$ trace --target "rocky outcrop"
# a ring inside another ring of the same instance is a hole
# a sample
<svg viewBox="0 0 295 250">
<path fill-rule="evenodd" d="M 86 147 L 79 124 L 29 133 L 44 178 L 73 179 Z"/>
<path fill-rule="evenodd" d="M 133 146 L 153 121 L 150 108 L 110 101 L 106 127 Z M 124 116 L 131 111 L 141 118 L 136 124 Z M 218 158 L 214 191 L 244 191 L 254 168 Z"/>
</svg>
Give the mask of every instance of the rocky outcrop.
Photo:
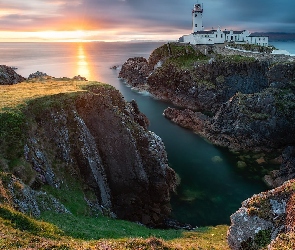
<svg viewBox="0 0 295 250">
<path fill-rule="evenodd" d="M 293 139 L 295 134 L 294 118 L 295 112 L 294 105 L 295 97 L 294 93 L 295 63 L 290 61 L 277 61 L 277 57 L 269 54 L 259 54 L 255 57 L 247 57 L 237 54 L 225 53 L 228 48 L 174 44 L 166 44 L 154 51 L 147 62 L 143 58 L 139 63 L 141 68 L 145 67 L 145 73 L 140 83 L 128 77 L 128 71 L 135 79 L 140 79 L 136 60 L 129 59 L 122 68 L 120 76 L 133 86 L 135 81 L 137 86 L 141 84 L 156 98 L 170 102 L 185 109 L 177 111 L 171 109 L 164 111 L 164 115 L 169 119 L 184 127 L 191 129 L 215 143 L 236 150 L 246 150 L 271 151 L 295 144 Z M 194 111 L 201 112 L 210 116 L 202 115 Z M 274 60 L 269 59 L 273 56 Z"/>
<path fill-rule="evenodd" d="M 57 213 L 70 213 L 60 201 L 55 198 L 51 195 L 46 193 L 47 192 L 33 190 L 31 187 L 25 184 L 18 178 L 12 174 L 6 173 L 0 173 L 0 204 L 10 205 L 19 211 L 37 217 L 41 216 L 41 212 L 48 211 L 53 211 Z"/>
<path fill-rule="evenodd" d="M 124 79 L 128 82 L 127 83 L 134 87 L 144 84 L 150 72 L 149 70 L 148 63 L 146 59 L 142 57 L 134 57 L 136 58 L 131 58 L 126 61 L 123 65 L 120 71 L 119 76 L 119 77 Z"/>
<path fill-rule="evenodd" d="M 227 237 L 230 248 L 234 250 L 247 249 L 260 249 L 268 245 L 268 249 L 283 249 L 276 247 L 281 243 L 285 248 L 288 244 L 288 238 L 291 239 L 294 237 L 295 224 L 294 226 L 295 200 L 295 180 L 292 180 L 285 183 L 281 186 L 275 189 L 253 196 L 242 203 L 242 207 L 235 213 L 231 217 L 231 225 L 228 231 Z"/>
<path fill-rule="evenodd" d="M 35 73 L 31 73 L 28 78 L 27 80 L 32 81 L 42 81 L 51 79 L 55 79 L 55 77 L 50 76 L 43 72 L 37 71 Z M 64 77 L 61 79 L 65 80 L 82 81 L 87 81 L 87 79 L 85 77 L 78 75 L 71 78 Z"/>
<path fill-rule="evenodd" d="M 221 106 L 216 114 L 212 118 L 206 117 L 206 123 L 203 122 L 204 118 L 198 112 L 178 111 L 173 112 L 165 110 L 164 115 L 171 120 L 182 126 L 187 121 L 191 121 L 189 126 L 184 126 L 193 130 L 218 145 L 228 147 L 237 150 L 263 150 L 267 151 L 285 147 L 294 143 L 295 129 L 294 123 L 295 111 L 294 106 L 295 96 L 291 90 L 285 89 L 286 90 L 269 88 L 261 92 L 249 95 L 239 93 L 235 95 L 228 101 Z M 193 123 L 191 117 L 195 117 Z M 182 122 L 179 119 L 180 113 Z"/>
<path fill-rule="evenodd" d="M 34 72 L 36 73 L 31 73 L 28 78 L 28 80 L 37 79 L 41 80 L 41 79 L 43 80 L 52 78 L 52 77 L 47 75 L 46 73 L 38 71 Z"/>
<path fill-rule="evenodd" d="M 238 49 L 233 48 L 232 44 L 229 46 L 215 46 L 213 47 L 214 53 L 220 54 L 226 56 L 239 56 L 241 55 L 247 57 L 253 58 L 256 60 L 269 62 L 271 64 L 281 63 L 290 62 L 295 62 L 295 58 L 291 56 L 282 54 L 271 54 L 269 53 L 272 48 L 270 50 L 266 48 L 266 49 L 260 46 L 256 46 L 257 50 L 265 50 L 265 52 L 259 53 L 251 51 L 246 51 L 242 48 Z M 254 47 L 250 45 L 250 47 L 252 47 L 253 48 Z M 248 45 L 243 45 L 246 46 Z"/>
<path fill-rule="evenodd" d="M 210 118 L 202 113 L 200 112 L 195 112 L 189 109 L 181 110 L 180 110 L 168 107 L 170 108 L 165 109 L 163 115 L 168 119 L 181 126 L 185 128 L 190 129 L 196 132 L 201 133 L 207 125 L 208 122 L 210 122 Z"/>
<path fill-rule="evenodd" d="M 25 78 L 16 73 L 14 69 L 5 65 L 0 65 L 0 85 L 10 85 L 19 83 L 25 80 Z"/>
<path fill-rule="evenodd" d="M 49 185 L 57 189 L 68 190 L 74 181 L 76 187 L 81 187 L 85 200 L 91 208 L 112 216 L 133 221 L 137 221 L 150 226 L 161 226 L 170 213 L 170 193 L 174 190 L 176 183 L 175 172 L 169 167 L 164 145 L 160 137 L 147 130 L 148 119 L 139 111 L 136 102 L 126 103 L 120 93 L 112 87 L 105 85 L 88 86 L 87 91 L 70 95 L 62 94 L 31 101 L 24 112 L 29 122 L 24 149 L 24 156 L 26 160 L 32 167 L 36 173 L 31 185 L 34 189 L 39 189 L 45 185 Z"/>
<path fill-rule="evenodd" d="M 196 63 L 194 67 L 190 70 L 182 69 L 172 64 L 168 64 L 158 69 L 147 79 L 149 90 L 152 94 L 161 99 L 168 100 L 179 106 L 202 111 L 215 113 L 219 108 L 221 104 L 227 101 L 238 92 L 246 94 L 250 94 L 258 92 L 268 87 L 269 84 L 267 80 L 266 75 L 268 64 L 256 61 L 250 62 L 242 62 L 214 61 L 211 63 Z"/>
<path fill-rule="evenodd" d="M 290 146 L 286 148 L 285 148 L 282 154 L 282 163 L 279 170 L 275 170 L 270 173 L 270 175 L 266 175 L 264 178 L 266 183 L 271 187 L 277 187 L 281 185 L 286 181 L 288 180 L 295 179 L 295 148 L 294 146 Z"/>
</svg>

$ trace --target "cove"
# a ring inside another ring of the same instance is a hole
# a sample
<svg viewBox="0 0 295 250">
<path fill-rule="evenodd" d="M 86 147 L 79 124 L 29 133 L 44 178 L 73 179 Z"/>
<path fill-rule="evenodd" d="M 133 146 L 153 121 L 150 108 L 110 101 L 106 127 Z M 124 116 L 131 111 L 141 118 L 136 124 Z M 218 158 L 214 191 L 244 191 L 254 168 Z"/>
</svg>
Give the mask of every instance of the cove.
<svg viewBox="0 0 295 250">
<path fill-rule="evenodd" d="M 230 224 L 230 215 L 240 207 L 242 201 L 250 197 L 254 194 L 266 190 L 266 186 L 261 180 L 252 178 L 236 167 L 237 161 L 236 157 L 226 149 L 214 146 L 197 135 L 172 123 L 162 115 L 164 109 L 172 105 L 168 103 L 156 100 L 145 93 L 139 93 L 126 86 L 118 77 L 119 71 L 110 69 L 113 65 L 122 65 L 129 57 L 142 56 L 147 58 L 152 51 L 164 43 L 82 43 L 78 44 L 72 43 L 0 43 L 0 48 L 2 52 L 2 59 L 7 65 L 18 67 L 18 73 L 25 77 L 38 70 L 55 77 L 65 76 L 70 77 L 80 74 L 90 80 L 95 80 L 113 85 L 121 92 L 127 101 L 136 100 L 141 111 L 146 114 L 150 121 L 149 129 L 161 137 L 164 141 L 170 166 L 175 170 L 181 179 L 181 183 L 172 199 L 172 216 L 179 221 L 188 223 L 194 226 L 202 226 L 224 224 Z"/>
<path fill-rule="evenodd" d="M 150 121 L 150 129 L 163 139 L 168 155 L 169 164 L 177 173 L 181 179 L 181 183 L 177 190 L 177 194 L 173 196 L 172 201 L 173 217 L 179 221 L 192 224 L 194 226 L 204 226 L 230 223 L 230 215 L 236 211 L 240 206 L 242 201 L 250 197 L 254 194 L 266 190 L 266 187 L 261 180 L 252 180 L 236 167 L 237 161 L 235 155 L 225 148 L 217 147 L 190 131 L 174 124 L 165 118 L 162 114 L 163 110 L 169 106 L 173 106 L 171 104 L 157 100 L 145 94 L 141 94 L 133 91 L 121 82 L 120 90 L 127 101 L 135 99 L 141 111 L 146 114 Z"/>
</svg>

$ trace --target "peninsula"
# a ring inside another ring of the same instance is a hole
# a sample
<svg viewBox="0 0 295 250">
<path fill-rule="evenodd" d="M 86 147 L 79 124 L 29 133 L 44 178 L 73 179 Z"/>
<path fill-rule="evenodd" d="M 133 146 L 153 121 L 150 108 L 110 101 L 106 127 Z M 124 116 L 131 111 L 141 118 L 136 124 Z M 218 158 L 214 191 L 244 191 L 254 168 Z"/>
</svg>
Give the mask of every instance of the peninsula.
<svg viewBox="0 0 295 250">
<path fill-rule="evenodd" d="M 126 83 L 138 89 L 144 89 L 148 91 L 156 98 L 170 102 L 180 108 L 169 108 L 163 111 L 164 116 L 183 127 L 190 129 L 217 145 L 229 148 L 243 159 L 237 167 L 244 168 L 251 167 L 252 163 L 268 165 L 272 162 L 282 163 L 276 171 L 270 171 L 265 180 L 269 186 L 278 188 L 268 192 L 257 195 L 244 202 L 242 208 L 231 216 L 232 224 L 228 233 L 228 242 L 231 249 L 260 249 L 264 246 L 269 245 L 270 249 L 281 249 L 276 247 L 281 245 L 292 246 L 294 220 L 290 218 L 294 212 L 293 202 L 295 169 L 294 161 L 295 111 L 295 94 L 294 90 L 295 70 L 295 60 L 292 56 L 270 54 L 273 49 L 263 46 L 247 44 L 215 45 L 198 45 L 179 43 L 168 43 L 153 51 L 148 60 L 142 57 L 130 58 L 123 65 L 118 77 L 125 79 Z M 251 152 L 260 152 L 263 156 L 259 159 L 251 159 Z"/>
</svg>

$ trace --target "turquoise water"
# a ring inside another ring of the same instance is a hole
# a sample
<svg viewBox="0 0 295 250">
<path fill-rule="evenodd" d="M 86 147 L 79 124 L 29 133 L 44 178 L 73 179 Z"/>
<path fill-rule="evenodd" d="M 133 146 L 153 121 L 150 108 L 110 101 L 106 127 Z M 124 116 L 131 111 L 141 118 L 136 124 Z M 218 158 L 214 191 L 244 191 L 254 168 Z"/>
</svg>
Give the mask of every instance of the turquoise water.
<svg viewBox="0 0 295 250">
<path fill-rule="evenodd" d="M 172 200 L 173 216 L 180 221 L 199 226 L 229 223 L 229 216 L 239 208 L 242 201 L 249 197 L 266 189 L 262 181 L 250 178 L 248 174 L 236 168 L 237 161 L 235 156 L 223 148 L 216 147 L 190 131 L 182 128 L 165 119 L 162 114 L 164 109 L 172 105 L 153 99 L 148 95 L 135 92 L 125 85 L 123 81 L 117 78 L 119 71 L 109 69 L 115 65 L 120 65 L 130 57 L 139 56 L 148 57 L 151 51 L 163 43 L 84 43 L 80 44 L 56 43 L 0 43 L 1 64 L 18 67 L 18 73 L 25 77 L 38 70 L 56 77 L 66 76 L 71 77 L 79 74 L 89 79 L 108 83 L 119 89 L 127 101 L 135 99 L 141 111 L 147 115 L 151 124 L 149 128 L 160 136 L 163 140 L 167 150 L 170 166 L 177 172 L 181 179 L 181 184 Z"/>
<path fill-rule="evenodd" d="M 278 49 L 283 50 L 287 50 L 290 54 L 295 56 L 295 41 L 279 41 L 275 42 L 269 42 L 270 44 L 274 46 Z"/>
</svg>

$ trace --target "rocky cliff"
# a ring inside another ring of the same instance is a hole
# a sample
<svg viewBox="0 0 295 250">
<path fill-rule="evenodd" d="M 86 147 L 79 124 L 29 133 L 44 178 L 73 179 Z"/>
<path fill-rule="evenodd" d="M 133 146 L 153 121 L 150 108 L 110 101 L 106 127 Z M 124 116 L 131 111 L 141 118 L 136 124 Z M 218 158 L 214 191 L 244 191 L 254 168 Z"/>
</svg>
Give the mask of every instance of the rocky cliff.
<svg viewBox="0 0 295 250">
<path fill-rule="evenodd" d="M 124 64 L 119 76 L 126 79 L 129 84 L 139 86 L 140 82 L 151 94 L 160 99 L 169 101 L 181 107 L 209 115 L 204 123 L 204 116 L 197 113 L 194 115 L 186 110 L 180 110 L 173 112 L 169 109 L 163 113 L 168 118 L 206 137 L 216 144 L 232 148 L 236 150 L 271 150 L 285 147 L 294 143 L 293 138 L 295 132 L 294 121 L 294 100 L 295 62 L 283 62 L 275 56 L 267 55 L 271 58 L 265 58 L 261 55 L 254 57 L 247 57 L 236 54 L 232 55 L 227 55 L 218 47 L 182 45 L 178 44 L 166 44 L 154 51 L 147 62 L 141 58 L 140 63 L 135 60 L 130 59 Z"/>
<path fill-rule="evenodd" d="M 295 98 L 295 67 L 294 58 L 286 56 L 275 56 L 268 54 L 244 53 L 219 47 L 182 45 L 178 44 L 167 44 L 153 51 L 148 61 L 141 60 L 141 69 L 146 64 L 145 68 L 150 70 L 141 71 L 142 81 L 141 85 L 157 98 L 171 102 L 183 109 L 169 108 L 164 111 L 165 117 L 186 128 L 190 129 L 208 139 L 215 144 L 230 148 L 236 151 L 275 152 L 282 152 L 282 164 L 279 170 L 273 172 L 264 179 L 269 185 L 277 188 L 268 192 L 255 195 L 242 203 L 242 208 L 231 216 L 231 225 L 228 235 L 228 242 L 231 249 L 260 249 L 268 245 L 268 249 L 294 249 L 294 180 L 283 182 L 294 178 Z M 130 85 L 133 78 L 139 79 L 136 69 L 137 65 L 136 61 L 129 59 L 131 63 L 121 70 L 120 77 L 125 78 Z M 128 78 L 124 77 L 128 74 L 130 68 L 134 71 Z M 140 88 L 138 81 L 136 86 Z"/>
<path fill-rule="evenodd" d="M 292 180 L 285 183 L 281 186 L 275 189 L 253 196 L 242 203 L 242 207 L 235 213 L 231 217 L 231 226 L 229 229 L 227 237 L 230 248 L 234 250 L 249 249 L 267 249 L 285 249 L 294 249 L 295 245 L 295 237 L 294 233 L 295 227 L 294 221 L 295 207 L 295 180 Z"/>
<path fill-rule="evenodd" d="M 10 195 L 3 191 L 0 196 L 8 199 L 19 210 L 35 214 L 35 210 L 42 210 L 42 206 L 38 205 L 37 193 L 46 190 L 59 194 L 60 201 L 56 202 L 65 211 L 73 212 L 65 207 L 70 198 L 63 196 L 75 189 L 78 197 L 73 197 L 87 204 L 87 210 L 93 213 L 98 212 L 122 219 L 137 221 L 150 226 L 161 226 L 170 213 L 170 193 L 174 190 L 176 183 L 175 173 L 168 165 L 167 156 L 163 142 L 157 135 L 147 130 L 148 120 L 139 110 L 135 102 L 126 103 L 120 93 L 111 86 L 100 84 L 91 84 L 82 92 L 47 96 L 29 101 L 21 113 L 22 120 L 14 120 L 15 114 L 10 112 L 2 113 L 12 125 L 18 121 L 17 129 L 11 131 L 23 135 L 17 143 L 1 141 L 1 171 L 13 173 L 19 181 L 21 190 L 26 189 L 29 193 L 33 193 L 31 201 L 36 204 L 34 211 L 29 208 L 28 202 L 18 194 Z M 3 128 L 0 133 L 4 135 L 3 139 L 15 138 Z M 13 145 L 15 150 L 10 151 Z"/>
<path fill-rule="evenodd" d="M 275 170 L 270 173 L 270 174 L 264 177 L 266 184 L 267 182 L 269 186 L 273 187 L 277 187 L 281 185 L 286 181 L 291 179 L 295 179 L 295 147 L 293 146 L 288 146 L 290 147 L 285 148 L 282 154 L 282 163 L 279 170 Z"/>
</svg>

